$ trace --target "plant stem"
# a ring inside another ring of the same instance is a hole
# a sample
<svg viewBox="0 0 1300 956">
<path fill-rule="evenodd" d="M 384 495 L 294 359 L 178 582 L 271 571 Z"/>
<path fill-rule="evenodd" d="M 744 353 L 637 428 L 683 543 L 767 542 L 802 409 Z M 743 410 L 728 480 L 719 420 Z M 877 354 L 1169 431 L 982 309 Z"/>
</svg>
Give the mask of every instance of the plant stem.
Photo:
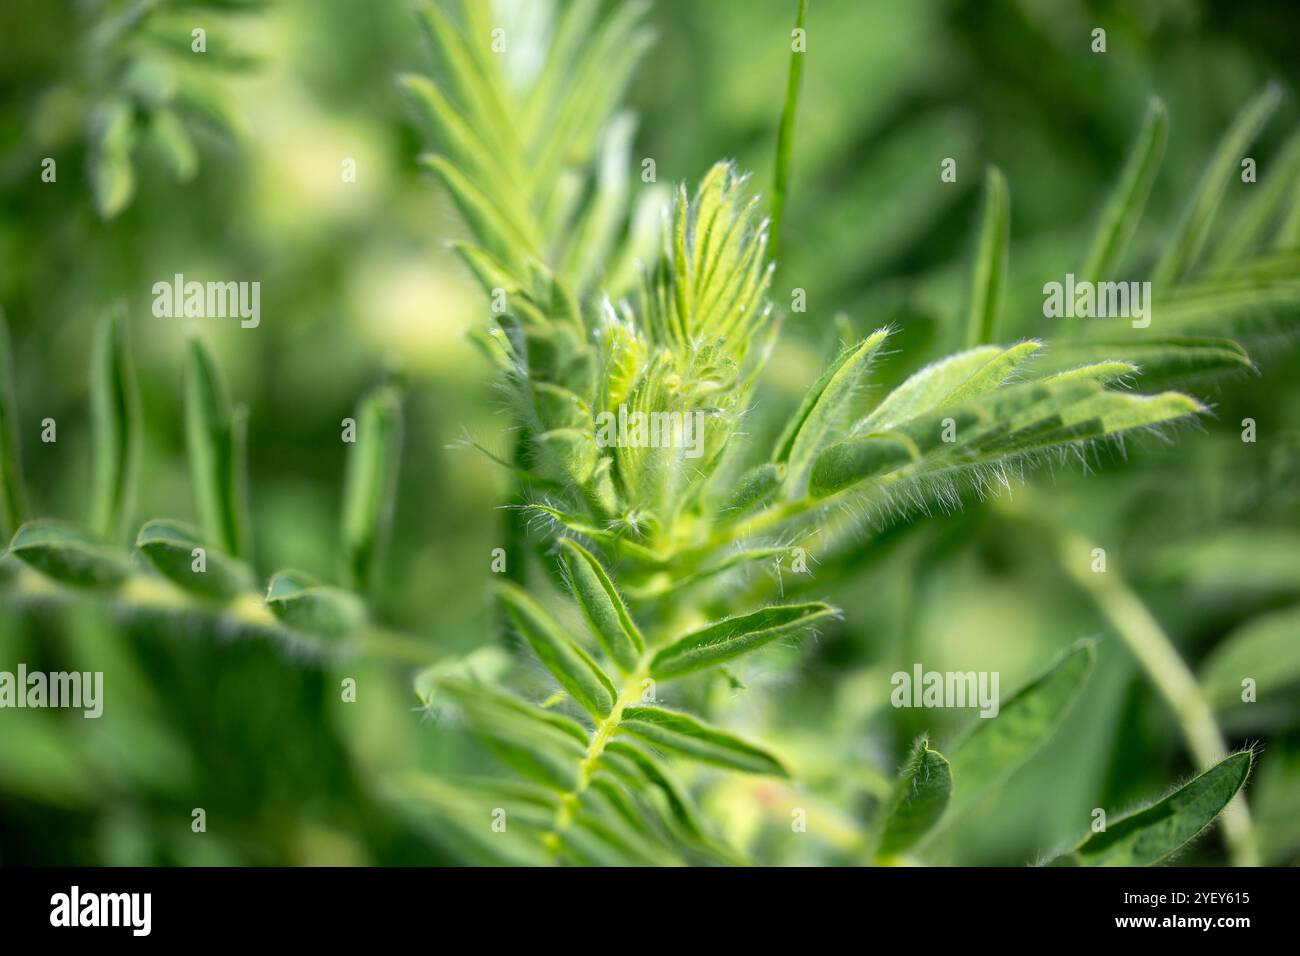
<svg viewBox="0 0 1300 956">
<path fill-rule="evenodd" d="M 642 686 L 649 672 L 649 663 L 652 656 L 648 651 L 634 671 L 628 675 L 610 712 L 597 726 L 578 769 L 577 781 L 573 789 L 561 797 L 552 828 L 543 838 L 543 842 L 552 853 L 558 854 L 562 846 L 561 834 L 571 826 L 580 804 L 582 794 L 588 789 L 593 772 L 610 739 L 616 731 L 626 707 L 643 694 Z"/>
<path fill-rule="evenodd" d="M 1172 711 L 1199 770 L 1206 771 L 1227 755 L 1227 748 L 1212 711 L 1193 674 L 1144 603 L 1113 570 L 1093 573 L 1087 560 L 1095 545 L 1075 532 L 1056 530 L 1054 543 L 1059 562 L 1068 576 L 1089 596 L 1118 633 Z M 1260 861 L 1249 809 L 1243 794 L 1238 793 L 1223 811 L 1223 832 L 1234 866 L 1258 866 Z"/>
</svg>

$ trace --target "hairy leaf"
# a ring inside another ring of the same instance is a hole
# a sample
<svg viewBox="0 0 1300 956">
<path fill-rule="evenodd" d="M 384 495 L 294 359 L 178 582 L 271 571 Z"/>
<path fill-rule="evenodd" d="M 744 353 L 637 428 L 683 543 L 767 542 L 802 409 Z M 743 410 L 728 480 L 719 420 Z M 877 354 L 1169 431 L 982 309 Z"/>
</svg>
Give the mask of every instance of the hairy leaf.
<svg viewBox="0 0 1300 956">
<path fill-rule="evenodd" d="M 576 598 L 592 631 L 606 652 L 623 670 L 629 672 L 635 670 L 644 651 L 644 640 L 609 576 L 596 558 L 589 552 L 571 539 L 561 539 L 562 558 Z"/>
<path fill-rule="evenodd" d="M 964 806 L 1026 762 L 1052 736 L 1077 697 L 1092 671 L 1096 659 L 1093 642 L 1084 641 L 1068 651 L 1045 673 L 1021 689 L 1000 707 L 997 717 L 978 720 L 972 729 L 950 749 L 950 761 L 959 799 Z"/>
<path fill-rule="evenodd" d="M 497 592 L 511 620 L 544 665 L 576 701 L 598 721 L 610 713 L 617 693 L 611 680 L 585 650 L 565 634 L 551 616 L 519 587 L 504 581 L 498 587 Z"/>
<path fill-rule="evenodd" d="M 1232 755 L 1153 805 L 1108 824 L 1104 831 L 1092 834 L 1070 851 L 1052 860 L 1050 866 L 1149 866 L 1165 859 L 1189 842 L 1208 826 L 1241 788 L 1250 774 L 1253 756 L 1248 750 Z"/>
<path fill-rule="evenodd" d="M 635 706 L 626 708 L 617 730 L 619 734 L 634 736 L 660 748 L 710 764 L 748 772 L 786 777 L 788 773 L 779 760 L 767 751 L 719 729 L 706 724 L 689 714 L 656 707 Z"/>
<path fill-rule="evenodd" d="M 929 748 L 927 739 L 922 737 L 913 746 L 899 774 L 895 789 L 881 815 L 877 830 L 877 854 L 883 856 L 897 854 L 909 848 L 928 832 L 941 817 L 948 803 L 953 784 L 949 763 L 940 753 Z"/>
<path fill-rule="evenodd" d="M 714 623 L 680 637 L 658 652 L 651 662 L 651 675 L 661 679 L 677 677 L 713 666 L 746 654 L 778 639 L 795 635 L 835 615 L 835 608 L 820 602 L 770 607 Z"/>
</svg>

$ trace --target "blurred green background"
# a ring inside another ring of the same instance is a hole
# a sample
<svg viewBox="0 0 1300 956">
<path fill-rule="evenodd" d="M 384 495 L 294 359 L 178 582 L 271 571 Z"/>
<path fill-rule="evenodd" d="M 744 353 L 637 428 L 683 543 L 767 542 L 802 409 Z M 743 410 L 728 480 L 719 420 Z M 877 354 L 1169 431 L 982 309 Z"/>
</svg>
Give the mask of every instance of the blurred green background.
<svg viewBox="0 0 1300 956">
<path fill-rule="evenodd" d="M 135 192 L 118 216 L 102 219 L 87 172 L 93 111 L 119 75 L 104 65 L 95 32 L 130 4 L 9 0 L 0 9 L 0 299 L 12 331 L 23 460 L 36 514 L 83 519 L 91 480 L 87 374 L 93 325 L 113 302 L 125 301 L 146 429 L 136 518 L 192 518 L 180 401 L 186 320 L 153 317 L 151 285 L 172 276 L 262 282 L 260 328 L 207 318 L 192 323 L 220 360 L 234 399 L 247 406 L 256 564 L 334 577 L 344 450 L 337 429 L 365 389 L 395 371 L 407 382 L 406 433 L 394 536 L 378 603 L 387 624 L 427 641 L 431 657 L 466 652 L 495 640 L 486 587 L 509 486 L 490 460 L 458 445 L 465 432 L 495 450 L 509 446 L 508 419 L 485 362 L 464 334 L 487 319 L 487 304 L 445 243 L 465 234 L 448 199 L 414 165 L 422 142 L 396 96 L 395 75 L 429 67 L 408 3 L 385 0 L 160 3 L 155 35 L 137 50 L 129 96 L 165 85 L 149 64 L 181 63 L 172 79 L 192 98 L 197 168 L 148 139 L 133 152 Z M 1169 231 L 1217 139 L 1239 108 L 1270 79 L 1282 82 L 1285 102 L 1252 154 L 1264 161 L 1298 122 L 1300 8 L 1292 4 L 811 0 L 804 79 L 775 299 L 789 313 L 791 288 L 807 290 L 807 312 L 790 313 L 750 430 L 763 443 L 817 374 L 845 314 L 859 333 L 893 322 L 900 330 L 878 380 L 881 390 L 956 345 L 983 164 L 998 163 L 1012 187 L 1012 245 L 1004 338 L 1055 334 L 1041 310 L 1041 285 L 1076 264 L 1151 95 L 1165 99 L 1171 119 L 1167 156 L 1134 247 L 1139 258 Z M 266 643 L 232 642 L 202 627 L 117 626 L 93 601 L 12 605 L 0 590 L 0 668 L 104 670 L 107 706 L 100 721 L 63 711 L 0 711 L 0 863 L 85 864 L 377 864 L 450 862 L 380 802 L 374 784 L 392 769 L 476 769 L 478 753 L 455 729 L 420 719 L 406 666 L 355 662 L 323 666 Z M 1046 750 L 932 849 L 939 862 L 1021 865 L 1085 830 L 1092 807 L 1120 808 L 1157 793 L 1194 770 L 1171 717 L 1086 597 L 1077 591 L 1031 528 L 975 500 L 958 513 L 895 522 L 799 589 L 844 606 L 845 618 L 810 644 L 768 651 L 712 708 L 741 714 L 801 772 L 795 786 L 833 819 L 853 820 L 876 800 L 913 735 L 928 727 L 942 743 L 969 715 L 890 709 L 888 675 L 901 668 L 1000 670 L 1004 695 L 1081 636 L 1101 636 L 1099 668 L 1084 698 Z M 1199 427 L 1033 476 L 1032 502 L 1102 545 L 1195 669 L 1235 627 L 1300 602 L 1300 357 L 1282 335 L 1250 348 L 1259 371 L 1195 390 L 1215 411 Z M 734 156 L 766 193 L 786 76 L 793 2 L 657 0 L 649 17 L 660 35 L 628 98 L 641 120 L 634 155 L 655 158 L 659 181 L 696 181 L 714 159 Z M 1293 686 L 1266 706 L 1226 706 L 1219 716 L 1231 743 L 1264 744 L 1249 796 L 1267 863 L 1300 860 L 1300 705 Z M 788 830 L 790 791 L 718 774 L 698 782 L 714 820 L 764 863 L 843 863 L 833 831 L 798 840 Z M 199 65 L 165 50 L 204 25 L 213 56 Z M 1197 843 L 1186 862 L 1222 862 L 1217 834 Z M 340 677 L 358 678 L 357 703 L 339 701 Z M 1107 53 L 1089 52 L 1092 27 L 1107 29 Z M 1242 444 L 1239 421 L 1257 419 L 1260 440 Z M 957 183 L 938 181 L 943 157 L 957 159 Z M 58 421 L 57 444 L 38 440 L 45 417 Z M 207 810 L 207 833 L 190 832 L 192 808 Z M 40 181 L 43 158 L 57 160 L 57 181 Z M 345 158 L 356 160 L 356 183 L 340 179 Z"/>
</svg>

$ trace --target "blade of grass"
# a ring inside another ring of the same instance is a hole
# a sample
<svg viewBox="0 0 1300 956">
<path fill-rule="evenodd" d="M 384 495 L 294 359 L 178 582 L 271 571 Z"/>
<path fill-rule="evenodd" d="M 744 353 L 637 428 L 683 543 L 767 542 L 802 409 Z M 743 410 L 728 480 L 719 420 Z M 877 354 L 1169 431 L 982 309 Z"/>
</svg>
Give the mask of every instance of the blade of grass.
<svg viewBox="0 0 1300 956">
<path fill-rule="evenodd" d="M 774 260 L 779 258 L 780 240 L 793 146 L 793 137 L 803 65 L 804 53 L 793 49 L 792 45 L 786 95 L 777 138 L 771 213 L 771 255 Z M 807 11 L 807 0 L 799 0 L 795 25 L 795 29 L 803 30 Z"/>
<path fill-rule="evenodd" d="M 1110 275 L 1119 263 L 1141 219 L 1153 183 L 1161 163 L 1167 139 L 1168 117 L 1163 101 L 1152 98 L 1143 123 L 1117 185 L 1103 211 L 1093 242 L 1079 276 L 1081 280 L 1096 282 Z"/>
<path fill-rule="evenodd" d="M 1166 288 L 1180 280 L 1193 269 L 1209 235 L 1212 224 L 1230 180 L 1238 168 L 1243 154 L 1275 109 L 1280 99 L 1280 89 L 1274 84 L 1270 84 L 1243 109 L 1220 141 L 1175 235 L 1158 263 L 1152 280 L 1154 285 Z"/>
<path fill-rule="evenodd" d="M 1006 277 L 1009 236 L 1009 196 L 1005 177 L 997 167 L 991 165 L 986 169 L 983 212 L 976 254 L 970 304 L 967 318 L 965 348 L 970 348 L 992 341 Z"/>
<path fill-rule="evenodd" d="M 95 345 L 92 370 L 92 398 L 94 457 L 94 474 L 91 525 L 96 532 L 107 540 L 117 539 L 124 531 L 132 503 L 137 436 L 136 419 L 137 397 L 124 331 L 124 310 L 118 306 L 101 321 Z"/>
<path fill-rule="evenodd" d="M 0 308 L 0 540 L 8 541 L 26 516 L 26 493 L 22 477 L 13 366 L 10 340 L 3 310 Z"/>
</svg>

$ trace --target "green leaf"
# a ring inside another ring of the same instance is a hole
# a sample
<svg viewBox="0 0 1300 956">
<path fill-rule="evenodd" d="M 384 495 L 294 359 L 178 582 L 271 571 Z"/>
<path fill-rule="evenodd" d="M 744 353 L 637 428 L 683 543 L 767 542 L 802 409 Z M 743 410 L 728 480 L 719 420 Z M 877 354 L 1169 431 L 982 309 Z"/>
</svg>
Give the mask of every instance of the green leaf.
<svg viewBox="0 0 1300 956">
<path fill-rule="evenodd" d="M 197 172 L 199 161 L 197 147 L 182 121 L 174 111 L 164 108 L 155 111 L 152 115 L 149 128 L 150 135 L 178 180 L 182 182 L 189 182 Z"/>
<path fill-rule="evenodd" d="M 114 96 L 103 101 L 95 108 L 90 117 L 89 150 L 90 175 L 96 208 L 102 219 L 114 219 L 130 202 L 135 192 L 135 175 L 130 155 L 135 144 L 135 125 L 134 108 L 126 97 Z"/>
<path fill-rule="evenodd" d="M 549 613 L 517 586 L 508 582 L 498 584 L 497 592 L 510 619 L 544 665 L 576 701 L 598 721 L 610 713 L 617 695 L 614 685 L 587 652 L 565 634 Z"/>
<path fill-rule="evenodd" d="M 1083 343 L 1065 342 L 1055 345 L 1043 364 L 1036 367 L 1039 372 L 1050 373 L 1084 363 L 1120 360 L 1137 366 L 1130 371 L 1148 388 L 1158 388 L 1184 384 L 1253 367 L 1250 357 L 1240 345 L 1230 339 L 1205 336 L 1175 336 L 1153 339 L 1144 338 L 1138 341 Z M 1122 376 L 1129 374 L 1116 368 Z"/>
<path fill-rule="evenodd" d="M 786 197 L 788 180 L 794 141 L 794 129 L 805 51 L 794 49 L 792 43 L 785 99 L 778 128 L 771 211 L 773 257 L 777 257 Z M 807 12 L 807 0 L 799 0 L 794 28 L 803 31 Z"/>
<path fill-rule="evenodd" d="M 849 404 L 855 392 L 865 379 L 871 360 L 889 332 L 882 328 L 857 344 L 844 349 L 806 394 L 777 443 L 771 463 L 786 465 L 786 481 L 797 484 L 806 474 L 815 456 L 835 428 L 846 418 Z"/>
<path fill-rule="evenodd" d="M 363 399 L 356 416 L 356 441 L 349 453 L 343 500 L 341 533 L 348 581 L 357 591 L 365 592 L 372 586 L 379 555 L 386 542 L 392 523 L 402 440 L 401 398 L 397 389 L 391 386 L 380 386 Z"/>
<path fill-rule="evenodd" d="M 972 288 L 966 326 L 966 346 L 970 348 L 993 340 L 1005 284 L 1008 254 L 1010 205 L 1007 184 L 1004 176 L 998 168 L 990 165 L 986 170 L 983 211 L 972 278 Z"/>
<path fill-rule="evenodd" d="M 1260 184 L 1253 188 L 1251 197 L 1213 253 L 1210 267 L 1227 272 L 1229 267 L 1244 260 L 1249 252 L 1258 245 L 1268 227 L 1279 218 L 1289 194 L 1300 180 L 1300 131 L 1292 134 L 1273 160 L 1264 165 Z"/>
<path fill-rule="evenodd" d="M 189 463 L 196 508 L 205 535 L 223 550 L 237 557 L 247 557 L 249 545 L 246 533 L 246 507 L 243 500 L 242 441 L 239 424 L 231 410 L 223 382 L 213 358 L 198 338 L 190 340 L 185 382 L 185 409 Z"/>
<path fill-rule="evenodd" d="M 757 611 L 716 622 L 682 636 L 658 652 L 652 660 L 651 676 L 661 679 L 678 677 L 736 658 L 781 638 L 793 636 L 837 614 L 835 608 L 820 602 L 767 607 Z"/>
<path fill-rule="evenodd" d="M 7 541 L 24 519 L 27 509 L 25 488 L 22 475 L 19 434 L 17 425 L 18 413 L 14 385 L 15 380 L 10 339 L 3 309 L 0 307 L 0 536 Z"/>
<path fill-rule="evenodd" d="M 640 779 L 661 792 L 675 820 L 687 834 L 698 838 L 704 836 L 704 830 L 694 804 L 686 790 L 669 769 L 655 757 L 634 743 L 613 738 L 607 745 L 600 759 L 607 764 L 619 758 L 629 763 Z"/>
<path fill-rule="evenodd" d="M 1084 640 L 1062 655 L 1049 670 L 1021 689 L 1001 707 L 997 717 L 978 720 L 972 729 L 950 749 L 951 768 L 961 806 L 966 806 L 984 791 L 1027 762 L 1056 731 L 1092 672 L 1095 661 L 1095 648 L 1092 642 Z"/>
<path fill-rule="evenodd" d="M 912 846 L 938 822 L 948 804 L 953 782 L 948 761 L 938 752 L 929 748 L 927 738 L 922 737 L 914 744 L 900 773 L 894 792 L 882 813 L 877 830 L 877 856 L 888 856 L 900 853 Z"/>
<path fill-rule="evenodd" d="M 599 281 L 603 268 L 607 265 L 619 231 L 626 215 L 629 191 L 629 170 L 631 143 L 636 127 L 634 115 L 622 112 L 614 118 L 603 133 L 595 193 L 575 227 L 573 237 L 567 248 L 561 273 L 571 278 L 575 292 L 584 296 Z"/>
<path fill-rule="evenodd" d="M 157 571 L 185 590 L 216 600 L 227 600 L 256 589 L 256 578 L 251 568 L 219 551 L 206 546 L 199 531 L 181 523 L 164 519 L 155 519 L 148 522 L 139 530 L 136 545 Z M 202 549 L 202 560 L 200 564 L 196 549 Z"/>
<path fill-rule="evenodd" d="M 565 538 L 560 541 L 562 559 L 575 596 L 592 631 L 607 654 L 627 673 L 637 668 L 645 648 L 644 639 L 629 613 L 623 600 L 605 570 L 593 555 L 571 539 Z"/>
<path fill-rule="evenodd" d="M 771 500 L 784 481 L 785 469 L 782 465 L 770 462 L 766 462 L 744 472 L 736 481 L 720 510 L 727 518 L 735 519 Z"/>
<path fill-rule="evenodd" d="M 660 748 L 706 763 L 747 772 L 787 777 L 788 773 L 780 761 L 766 750 L 704 723 L 689 714 L 653 707 L 634 706 L 625 709 L 617 730 L 617 734 L 634 736 Z"/>
<path fill-rule="evenodd" d="M 305 633 L 331 637 L 349 635 L 364 626 L 366 618 L 364 605 L 355 595 L 337 588 L 322 584 L 308 574 L 287 570 L 276 573 L 269 583 L 266 600 L 267 606 L 286 626 Z"/>
<path fill-rule="evenodd" d="M 1168 120 L 1163 101 L 1152 98 L 1143 123 L 1120 178 L 1103 211 L 1091 246 L 1079 276 L 1079 280 L 1095 282 L 1107 280 L 1118 267 L 1143 214 L 1149 194 L 1162 160 L 1167 136 Z"/>
<path fill-rule="evenodd" d="M 73 526 L 47 519 L 37 519 L 20 527 L 10 543 L 9 550 L 12 555 L 50 578 L 72 585 L 94 588 L 109 588 L 120 584 L 131 572 L 129 561 L 124 554 L 109 547 L 93 535 Z"/>
<path fill-rule="evenodd" d="M 1104 831 L 1092 834 L 1070 851 L 1052 860 L 1050 866 L 1148 866 L 1160 862 L 1174 853 L 1207 828 L 1244 784 L 1251 771 L 1252 755 L 1248 750 L 1230 755 L 1215 766 L 1151 806 L 1110 823 Z"/>
<path fill-rule="evenodd" d="M 1274 111 L 1280 99 L 1280 90 L 1275 84 L 1270 84 L 1243 109 L 1221 140 L 1185 213 L 1176 233 L 1156 267 L 1152 281 L 1155 286 L 1167 288 L 1177 282 L 1193 269 L 1209 235 L 1214 218 L 1229 183 L 1237 173 L 1241 158 Z"/>
<path fill-rule="evenodd" d="M 137 406 L 138 397 L 125 338 L 124 308 L 118 307 L 106 316 L 99 326 L 92 360 L 91 383 L 94 454 L 93 507 L 90 525 L 105 540 L 115 540 L 124 533 L 132 509 L 138 438 Z"/>
<path fill-rule="evenodd" d="M 454 786 L 428 774 L 408 773 L 381 781 L 379 791 L 384 799 L 422 835 L 468 862 L 481 865 L 545 866 L 554 862 L 537 840 L 537 826 L 528 827 L 524 821 L 536 820 L 530 810 L 535 805 L 531 799 L 491 797 L 481 792 Z M 499 832 L 492 829 L 496 809 L 505 809 L 505 830 Z"/>
<path fill-rule="evenodd" d="M 1004 350 L 996 346 L 981 346 L 948 357 L 927 366 L 911 376 L 901 385 L 888 394 L 873 411 L 854 427 L 853 434 L 885 431 L 946 403 L 962 386 L 1004 354 Z"/>
<path fill-rule="evenodd" d="M 1247 678 L 1254 679 L 1259 700 L 1274 699 L 1286 693 L 1300 681 L 1300 607 L 1291 607 L 1256 617 L 1237 628 L 1215 647 L 1201 668 L 1201 684 L 1206 695 L 1216 708 L 1227 708 L 1242 703 L 1242 681 Z"/>
</svg>

